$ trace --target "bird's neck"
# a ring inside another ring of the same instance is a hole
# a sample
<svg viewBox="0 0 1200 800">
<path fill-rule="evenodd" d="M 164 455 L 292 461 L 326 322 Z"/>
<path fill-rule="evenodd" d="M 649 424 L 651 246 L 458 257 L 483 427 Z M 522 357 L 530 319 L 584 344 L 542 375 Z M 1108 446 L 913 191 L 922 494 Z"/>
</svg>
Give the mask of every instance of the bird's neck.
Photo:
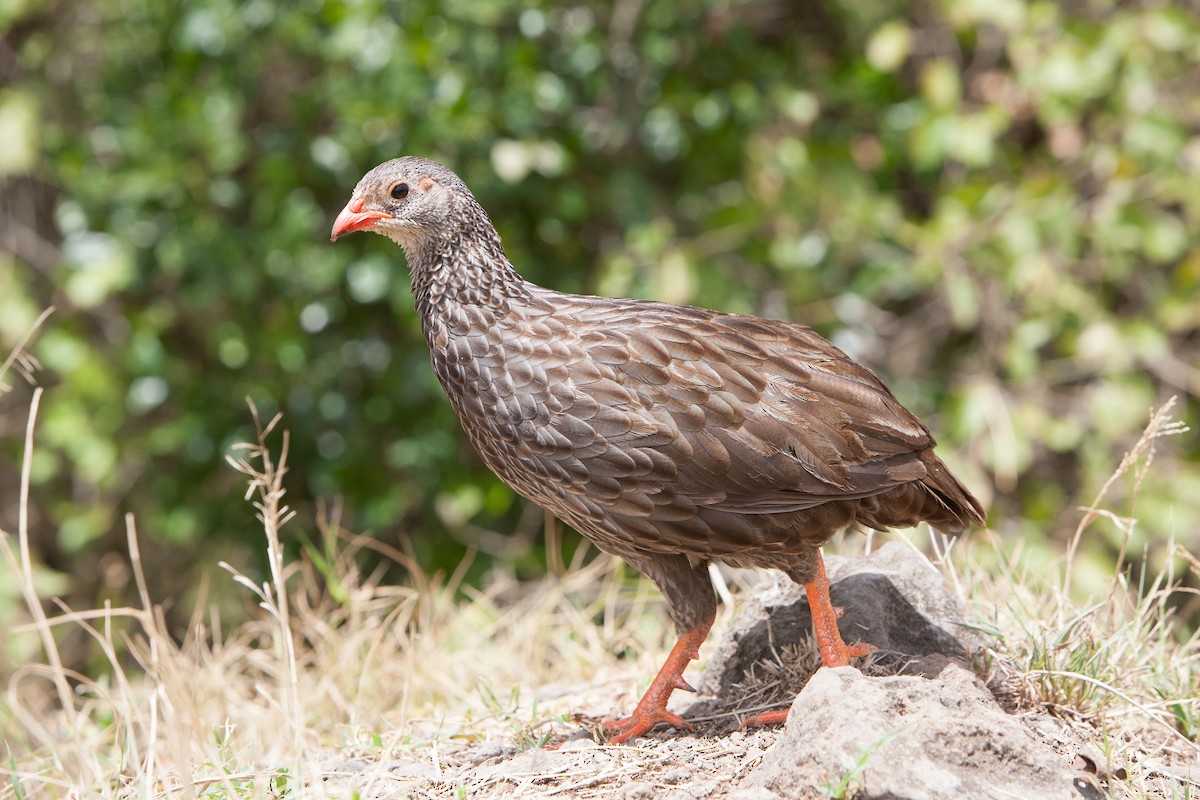
<svg viewBox="0 0 1200 800">
<path fill-rule="evenodd" d="M 526 281 L 513 268 L 504 251 L 498 235 L 489 222 L 482 226 L 461 226 L 427 239 L 420 244 L 404 247 L 411 272 L 412 290 L 417 311 L 423 319 L 428 320 L 466 306 L 480 306 L 501 314 L 507 313 L 513 301 L 529 296 Z"/>
</svg>

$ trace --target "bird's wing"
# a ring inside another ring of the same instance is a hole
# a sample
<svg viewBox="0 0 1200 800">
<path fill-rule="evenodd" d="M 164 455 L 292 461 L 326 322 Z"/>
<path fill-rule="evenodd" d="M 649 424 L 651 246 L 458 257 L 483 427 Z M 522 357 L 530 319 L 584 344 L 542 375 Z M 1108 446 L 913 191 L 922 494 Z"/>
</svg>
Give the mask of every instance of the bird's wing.
<svg viewBox="0 0 1200 800">
<path fill-rule="evenodd" d="M 550 416 L 539 436 L 556 446 L 534 458 L 556 460 L 549 472 L 578 463 L 590 497 L 607 496 L 612 502 L 661 515 L 671 503 L 683 514 L 696 506 L 717 505 L 733 513 L 766 514 L 802 510 L 831 500 L 867 497 L 927 475 L 920 453 L 935 444 L 927 429 L 903 407 L 871 371 L 859 365 L 810 329 L 785 323 L 644 302 L 590 306 L 583 297 L 572 311 L 572 356 L 561 372 L 563 382 L 550 388 L 562 410 Z"/>
</svg>

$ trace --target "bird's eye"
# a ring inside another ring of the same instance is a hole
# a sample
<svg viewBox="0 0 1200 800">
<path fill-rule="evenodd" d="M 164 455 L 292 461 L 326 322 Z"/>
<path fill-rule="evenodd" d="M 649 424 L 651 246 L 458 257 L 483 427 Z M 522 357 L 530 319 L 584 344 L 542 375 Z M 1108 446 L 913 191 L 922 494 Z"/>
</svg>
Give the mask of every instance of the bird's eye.
<svg viewBox="0 0 1200 800">
<path fill-rule="evenodd" d="M 392 187 L 390 193 L 391 197 L 398 200 L 404 199 L 408 195 L 410 187 L 407 183 L 399 183 Z"/>
</svg>

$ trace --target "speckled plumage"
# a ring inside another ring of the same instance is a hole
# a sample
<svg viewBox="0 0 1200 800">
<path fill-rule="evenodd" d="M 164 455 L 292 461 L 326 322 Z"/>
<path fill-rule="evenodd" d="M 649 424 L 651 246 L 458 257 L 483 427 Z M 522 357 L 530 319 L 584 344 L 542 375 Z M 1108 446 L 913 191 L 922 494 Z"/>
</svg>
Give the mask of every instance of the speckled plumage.
<svg viewBox="0 0 1200 800">
<path fill-rule="evenodd" d="M 983 521 L 982 508 L 933 453 L 934 441 L 926 427 L 902 406 L 876 376 L 808 328 L 783 322 L 653 302 L 565 294 L 530 284 L 513 270 L 490 220 L 458 176 L 432 161 L 409 157 L 383 163 L 365 176 L 353 193 L 382 216 L 344 230 L 369 229 L 387 235 L 404 248 L 411 272 L 413 294 L 437 375 L 478 454 L 509 486 L 579 530 L 603 550 L 625 559 L 660 585 L 680 632 L 690 629 L 716 608 L 704 565 L 709 561 L 781 569 L 801 584 L 811 580 L 818 547 L 837 531 L 854 524 L 881 529 L 927 522 L 948 533 Z M 402 201 L 388 195 L 401 182 L 410 188 Z"/>
</svg>

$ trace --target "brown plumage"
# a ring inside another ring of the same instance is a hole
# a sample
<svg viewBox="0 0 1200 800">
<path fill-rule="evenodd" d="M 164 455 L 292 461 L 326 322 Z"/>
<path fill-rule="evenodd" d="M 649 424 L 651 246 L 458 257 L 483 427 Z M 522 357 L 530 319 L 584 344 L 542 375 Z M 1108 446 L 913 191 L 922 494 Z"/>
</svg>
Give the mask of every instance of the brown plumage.
<svg viewBox="0 0 1200 800">
<path fill-rule="evenodd" d="M 406 251 L 416 306 L 436 373 L 480 457 L 509 485 L 653 579 L 666 598 L 681 639 L 632 717 L 608 725 L 614 741 L 625 741 L 663 722 L 687 725 L 664 707 L 673 688 L 688 688 L 681 672 L 704 638 L 715 615 L 715 601 L 706 566 L 711 559 L 736 566 L 778 568 L 807 588 L 825 664 L 844 664 L 867 649 L 841 642 L 818 550 L 835 532 L 852 525 L 883 529 L 926 522 L 949 534 L 985 520 L 980 504 L 933 453 L 934 439 L 878 378 L 810 329 L 784 322 L 653 302 L 565 294 L 530 284 L 511 267 L 490 219 L 458 176 L 433 161 L 408 156 L 381 164 L 361 179 L 330 237 L 367 229 L 394 239 Z"/>
</svg>

